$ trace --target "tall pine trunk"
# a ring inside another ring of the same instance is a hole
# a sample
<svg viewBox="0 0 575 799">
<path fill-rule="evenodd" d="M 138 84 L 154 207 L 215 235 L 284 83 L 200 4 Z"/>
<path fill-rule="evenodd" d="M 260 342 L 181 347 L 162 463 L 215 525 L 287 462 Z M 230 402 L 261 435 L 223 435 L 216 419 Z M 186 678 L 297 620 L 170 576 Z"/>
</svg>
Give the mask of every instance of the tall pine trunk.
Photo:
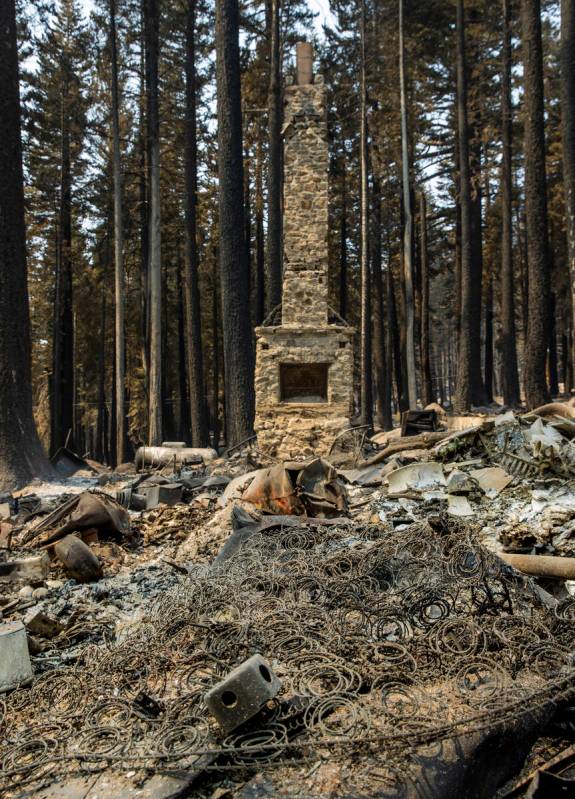
<svg viewBox="0 0 575 799">
<path fill-rule="evenodd" d="M 384 305 L 384 295 L 382 261 L 382 228 L 381 189 L 379 180 L 375 174 L 373 180 L 373 210 L 372 273 L 374 304 L 374 352 L 377 422 L 384 431 L 392 429 L 391 404 L 388 355 L 386 343 L 386 331 Z"/>
<path fill-rule="evenodd" d="M 96 426 L 96 437 L 95 459 L 103 463 L 105 460 L 107 450 L 106 441 L 106 328 L 106 298 L 107 290 L 106 281 L 104 277 L 102 285 L 99 358 L 98 367 L 98 402 Z"/>
<path fill-rule="evenodd" d="M 162 290 L 160 194 L 160 144 L 159 121 L 158 74 L 159 44 L 159 17 L 158 0 L 145 0 L 145 11 L 148 112 L 148 136 L 150 160 L 149 241 L 149 259 L 148 263 L 150 314 L 150 366 L 148 415 L 149 421 L 148 437 L 150 445 L 160 445 L 163 433 L 162 406 Z"/>
<path fill-rule="evenodd" d="M 541 29 L 540 0 L 521 0 L 522 46 L 524 73 L 524 140 L 525 162 L 525 195 L 528 275 L 528 321 L 525 351 L 524 384 L 526 403 L 531 408 L 548 402 L 549 396 L 546 379 L 546 361 L 549 336 L 550 280 L 550 260 L 548 239 L 547 194 L 545 160 L 543 63 Z"/>
<path fill-rule="evenodd" d="M 145 0 L 142 0 L 142 32 L 140 38 L 141 49 L 140 58 L 139 113 L 138 148 L 138 164 L 139 168 L 138 185 L 138 195 L 140 234 L 140 286 L 141 308 L 141 359 L 144 378 L 145 397 L 147 404 L 149 395 L 149 280 L 148 276 L 149 244 L 148 176 L 149 167 L 148 160 L 148 144 L 146 116 L 147 57 L 145 43 L 145 11 L 144 6 Z"/>
<path fill-rule="evenodd" d="M 404 42 L 404 0 L 399 0 L 399 65 L 400 87 L 401 121 L 402 161 L 403 202 L 404 210 L 403 253 L 405 303 L 405 348 L 408 400 L 409 408 L 414 409 L 417 405 L 417 391 L 415 349 L 414 287 L 413 266 L 413 219 L 411 199 L 407 113 Z"/>
<path fill-rule="evenodd" d="M 372 374 L 371 304 L 371 293 L 369 259 L 369 217 L 367 117 L 366 58 L 366 21 L 365 0 L 361 0 L 361 38 L 360 45 L 361 49 L 360 128 L 360 260 L 361 282 L 361 321 L 360 376 L 361 394 L 360 411 L 362 424 L 371 427 L 373 423 Z"/>
<path fill-rule="evenodd" d="M 191 438 L 192 446 L 201 447 L 208 445 L 209 437 L 204 380 L 197 242 L 197 141 L 196 118 L 196 64 L 195 47 L 196 25 L 196 0 L 188 0 L 186 27 L 186 60 L 185 64 L 186 84 L 185 141 L 185 258 L 184 301 L 185 315 L 186 368 L 189 399 Z"/>
<path fill-rule="evenodd" d="M 28 482 L 34 477 L 49 478 L 53 472 L 44 454 L 37 434 L 32 409 L 31 344 L 27 276 L 21 134 L 21 120 L 15 10 L 14 0 L 4 0 L 0 5 L 0 184 L 2 188 L 0 195 L 0 490 L 8 490 Z"/>
<path fill-rule="evenodd" d="M 264 207 L 262 171 L 263 171 L 262 132 L 260 127 L 258 134 L 256 152 L 255 188 L 255 272 L 254 276 L 255 288 L 255 325 L 261 325 L 265 317 L 265 263 L 264 240 L 264 221 L 263 217 Z"/>
<path fill-rule="evenodd" d="M 73 449 L 74 365 L 74 344 L 73 293 L 72 258 L 71 252 L 72 240 L 70 126 L 70 85 L 68 56 L 63 52 L 61 65 L 62 75 L 62 83 L 60 91 L 60 123 L 61 141 L 60 164 L 60 188 L 54 309 L 53 346 L 52 440 L 51 445 L 52 453 L 66 444 Z"/>
<path fill-rule="evenodd" d="M 465 25 L 463 0 L 457 0 L 457 102 L 459 165 L 459 203 L 461 211 L 461 310 L 458 349 L 458 362 L 456 387 L 454 405 L 457 412 L 467 412 L 471 406 L 473 387 L 472 383 L 473 357 L 471 309 L 475 299 L 473 295 L 473 270 L 471 246 L 471 196 L 469 158 L 469 134 L 467 100 L 467 84 L 465 42 Z"/>
<path fill-rule="evenodd" d="M 347 206 L 346 158 L 344 149 L 344 157 L 342 160 L 342 180 L 340 234 L 340 262 L 339 285 L 339 312 L 341 317 L 347 321 L 348 309 L 348 253 Z"/>
<path fill-rule="evenodd" d="M 267 239 L 268 273 L 268 313 L 281 302 L 282 286 L 282 148 L 281 137 L 282 115 L 281 89 L 280 34 L 280 0 L 270 0 L 270 76 L 268 106 L 269 132 L 268 187 L 268 230 Z"/>
<path fill-rule="evenodd" d="M 226 429 L 227 445 L 232 446 L 239 443 L 250 435 L 253 429 L 254 399 L 253 370 L 254 363 L 251 324 L 251 315 L 249 310 L 250 278 L 245 256 L 244 235 L 242 135 L 239 45 L 239 16 L 237 0 L 216 0 L 216 61 L 218 140 L 219 212 L 219 255 L 222 295 Z"/>
<path fill-rule="evenodd" d="M 476 108 L 469 136 L 472 143 L 470 147 L 471 220 L 471 292 L 472 302 L 469 312 L 469 323 L 471 331 L 471 402 L 475 405 L 485 405 L 487 401 L 487 394 L 482 373 L 482 358 L 481 345 L 483 278 L 484 265 L 483 252 L 483 210 L 481 140 L 481 122 Z"/>
<path fill-rule="evenodd" d="M 126 458 L 125 370 L 125 339 L 124 316 L 125 301 L 123 247 L 122 176 L 120 144 L 119 113 L 118 73 L 116 22 L 116 0 L 110 0 L 110 35 L 112 78 L 112 136 L 113 158 L 114 208 L 115 295 L 115 370 L 116 416 L 115 420 L 116 430 L 116 455 L 118 463 L 123 463 Z"/>
<path fill-rule="evenodd" d="M 429 312 L 429 260 L 427 236 L 427 203 L 423 190 L 420 195 L 420 254 L 421 276 L 421 329 L 420 333 L 421 345 L 422 396 L 422 403 L 424 407 L 434 401 L 430 357 Z"/>
<path fill-rule="evenodd" d="M 510 0 L 503 0 L 502 12 L 503 24 L 501 91 L 502 142 L 501 185 L 502 236 L 501 243 L 501 320 L 503 400 L 506 405 L 515 406 L 520 402 L 520 394 L 518 374 L 514 295 L 515 287 L 513 268 L 512 184 L 512 114 L 511 75 L 512 65 Z"/>
<path fill-rule="evenodd" d="M 574 322 L 572 326 L 575 328 L 575 0 L 561 0 L 561 39 L 560 62 L 561 102 L 561 120 L 563 155 L 563 175 L 565 198 L 565 209 L 568 255 L 568 259 L 571 278 L 571 308 Z M 575 360 L 575 351 L 572 356 Z"/>
</svg>

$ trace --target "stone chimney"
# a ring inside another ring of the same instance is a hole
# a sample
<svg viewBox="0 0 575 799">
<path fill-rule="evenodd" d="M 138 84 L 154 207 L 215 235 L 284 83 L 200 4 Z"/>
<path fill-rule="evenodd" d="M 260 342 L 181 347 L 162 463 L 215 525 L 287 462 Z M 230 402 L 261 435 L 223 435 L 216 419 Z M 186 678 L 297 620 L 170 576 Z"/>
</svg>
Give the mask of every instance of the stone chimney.
<svg viewBox="0 0 575 799">
<path fill-rule="evenodd" d="M 328 238 L 328 147 L 326 101 L 326 91 L 322 76 L 313 76 L 313 52 L 311 44 L 303 42 L 296 46 L 296 82 L 285 87 L 284 138 L 284 267 L 282 309 L 282 325 L 287 326 L 314 326 L 327 324 L 328 272 L 327 242 Z"/>
<path fill-rule="evenodd" d="M 291 459 L 328 454 L 336 436 L 349 426 L 353 400 L 353 329 L 328 308 L 328 155 L 326 92 L 321 76 L 313 75 L 313 53 L 310 43 L 299 43 L 297 47 L 295 78 L 285 86 L 284 165 L 284 269 L 281 325 L 273 312 L 261 327 L 256 328 L 256 359 L 255 382 L 256 406 L 255 428 L 259 447 L 270 456 Z"/>
</svg>

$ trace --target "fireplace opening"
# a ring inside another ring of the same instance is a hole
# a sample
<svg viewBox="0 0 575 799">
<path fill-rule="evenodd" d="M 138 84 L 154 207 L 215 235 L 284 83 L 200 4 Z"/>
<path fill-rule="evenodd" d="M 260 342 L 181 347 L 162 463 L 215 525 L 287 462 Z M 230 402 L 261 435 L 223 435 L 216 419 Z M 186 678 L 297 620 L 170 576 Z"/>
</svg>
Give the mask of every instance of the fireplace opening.
<svg viewBox="0 0 575 799">
<path fill-rule="evenodd" d="M 280 364 L 280 398 L 282 402 L 311 403 L 328 402 L 328 374 L 329 364 L 325 363 L 315 364 Z"/>
</svg>

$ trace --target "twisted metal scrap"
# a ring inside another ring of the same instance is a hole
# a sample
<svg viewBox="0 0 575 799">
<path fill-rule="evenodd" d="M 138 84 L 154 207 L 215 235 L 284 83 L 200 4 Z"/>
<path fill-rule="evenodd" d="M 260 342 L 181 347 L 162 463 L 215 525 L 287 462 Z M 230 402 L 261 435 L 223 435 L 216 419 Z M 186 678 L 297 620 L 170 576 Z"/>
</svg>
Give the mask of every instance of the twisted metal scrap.
<svg viewBox="0 0 575 799">
<path fill-rule="evenodd" d="M 574 601 L 563 602 L 553 612 L 542 605 L 532 585 L 483 548 L 471 529 L 447 517 L 438 524 L 418 523 L 400 532 L 378 528 L 301 527 L 257 533 L 231 558 L 204 577 L 188 578 L 154 605 L 128 638 L 112 646 L 88 646 L 74 668 L 56 669 L 40 677 L 31 689 L 18 689 L 0 703 L 0 791 L 69 774 L 108 768 L 153 770 L 160 767 L 231 769 L 260 768 L 312 759 L 323 753 L 348 753 L 391 765 L 383 781 L 393 778 L 393 768 L 420 747 L 436 746 L 447 738 L 509 723 L 573 692 Z M 282 682 L 282 694 L 250 723 L 223 738 L 204 707 L 203 693 L 256 651 L 268 658 Z M 156 714 L 143 710 L 142 696 L 155 699 Z"/>
</svg>

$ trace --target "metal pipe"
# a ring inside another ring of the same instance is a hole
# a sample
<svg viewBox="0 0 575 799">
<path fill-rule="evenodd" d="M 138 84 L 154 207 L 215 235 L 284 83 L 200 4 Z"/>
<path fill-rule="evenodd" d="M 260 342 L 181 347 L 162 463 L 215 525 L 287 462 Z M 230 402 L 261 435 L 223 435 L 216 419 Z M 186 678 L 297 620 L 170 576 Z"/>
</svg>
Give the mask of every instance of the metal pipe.
<svg viewBox="0 0 575 799">
<path fill-rule="evenodd" d="M 508 564 L 525 574 L 537 577 L 546 577 L 567 580 L 575 580 L 575 558 L 571 557 L 546 556 L 542 555 L 529 555 L 510 553 L 498 553 L 499 557 Z"/>
</svg>

